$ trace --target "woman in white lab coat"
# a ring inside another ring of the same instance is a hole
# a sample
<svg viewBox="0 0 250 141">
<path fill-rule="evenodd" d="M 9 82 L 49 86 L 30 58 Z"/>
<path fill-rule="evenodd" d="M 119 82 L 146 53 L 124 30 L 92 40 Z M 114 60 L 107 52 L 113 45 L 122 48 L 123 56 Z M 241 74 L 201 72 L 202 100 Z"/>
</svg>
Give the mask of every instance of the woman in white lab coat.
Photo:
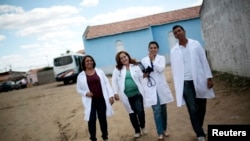
<svg viewBox="0 0 250 141">
<path fill-rule="evenodd" d="M 212 77 L 212 74 L 207 60 L 206 55 L 204 50 L 198 41 L 191 39 L 186 38 L 185 31 L 182 26 L 177 25 L 173 27 L 173 32 L 178 41 L 175 46 L 171 50 L 171 65 L 174 83 L 176 95 L 177 102 L 177 106 L 179 107 L 186 104 L 187 106 L 193 128 L 196 134 L 199 141 L 205 141 L 205 134 L 202 128 L 206 110 L 206 98 L 213 98 L 214 96 Z"/>
<path fill-rule="evenodd" d="M 88 121 L 88 127 L 90 135 L 90 139 L 91 141 L 95 141 L 97 140 L 96 135 L 96 119 L 98 118 L 99 121 L 102 134 L 102 137 L 104 141 L 108 140 L 108 129 L 106 116 L 110 116 L 114 114 L 113 113 L 112 105 L 114 102 L 114 94 L 112 90 L 112 88 L 108 79 L 104 73 L 101 69 L 95 68 L 96 64 L 92 56 L 86 55 L 83 59 L 82 63 L 83 71 L 78 75 L 77 82 L 77 92 L 81 95 L 84 108 L 84 120 Z"/>
<path fill-rule="evenodd" d="M 158 54 L 159 46 L 157 42 L 153 41 L 151 41 L 148 46 L 149 54 L 148 56 L 144 57 L 141 61 L 141 62 L 145 69 L 144 70 L 144 77 L 146 77 L 147 81 L 145 85 L 144 84 L 144 88 L 146 92 L 144 98 L 145 105 L 146 107 L 151 106 L 153 110 L 154 114 L 154 118 L 158 136 L 158 139 L 162 140 L 164 136 L 169 136 L 169 134 L 167 131 L 167 103 L 173 102 L 174 100 L 172 93 L 167 83 L 166 78 L 164 73 L 165 67 L 165 57 L 161 55 Z"/>
<path fill-rule="evenodd" d="M 143 80 L 143 74 L 140 68 L 137 64 L 136 60 L 132 59 L 128 53 L 124 51 L 121 51 L 116 54 L 116 63 L 117 63 L 112 75 L 112 84 L 113 90 L 115 94 L 119 94 L 119 98 L 115 97 L 117 100 L 121 100 L 126 110 L 129 114 L 130 120 L 135 132 L 134 136 L 135 138 L 139 138 L 142 132 L 142 134 L 146 134 L 147 133 L 145 127 L 145 115 L 143 101 L 144 90 L 142 86 Z"/>
</svg>

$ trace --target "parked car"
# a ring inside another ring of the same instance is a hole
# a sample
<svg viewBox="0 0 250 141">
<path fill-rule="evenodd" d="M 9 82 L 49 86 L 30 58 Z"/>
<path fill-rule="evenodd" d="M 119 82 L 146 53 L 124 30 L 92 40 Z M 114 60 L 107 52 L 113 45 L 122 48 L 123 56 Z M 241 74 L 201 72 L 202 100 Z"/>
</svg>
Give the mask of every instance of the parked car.
<svg viewBox="0 0 250 141">
<path fill-rule="evenodd" d="M 14 89 L 15 89 L 16 84 L 15 83 L 14 81 L 5 81 L 7 82 L 3 82 L 2 85 L 2 92 L 5 92 L 10 91 Z"/>
<path fill-rule="evenodd" d="M 21 88 L 21 84 L 18 80 L 15 84 L 15 89 L 20 89 Z"/>
<path fill-rule="evenodd" d="M 20 88 L 27 88 L 27 82 L 25 78 L 22 79 L 16 82 L 16 84 L 19 84 L 20 86 Z"/>
</svg>

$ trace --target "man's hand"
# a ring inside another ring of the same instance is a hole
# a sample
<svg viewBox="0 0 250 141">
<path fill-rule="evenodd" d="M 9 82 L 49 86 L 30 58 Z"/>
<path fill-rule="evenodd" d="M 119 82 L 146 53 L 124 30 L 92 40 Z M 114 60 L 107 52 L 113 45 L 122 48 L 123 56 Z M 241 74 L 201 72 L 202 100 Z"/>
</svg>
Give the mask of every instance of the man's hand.
<svg viewBox="0 0 250 141">
<path fill-rule="evenodd" d="M 209 89 L 213 88 L 213 83 L 212 78 L 208 78 L 207 81 L 207 85 Z"/>
</svg>

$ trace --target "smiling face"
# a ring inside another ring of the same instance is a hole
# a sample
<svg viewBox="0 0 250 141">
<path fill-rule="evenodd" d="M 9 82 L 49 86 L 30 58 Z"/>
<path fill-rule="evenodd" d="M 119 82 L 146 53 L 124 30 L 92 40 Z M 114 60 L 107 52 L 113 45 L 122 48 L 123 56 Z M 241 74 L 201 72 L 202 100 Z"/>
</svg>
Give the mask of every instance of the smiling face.
<svg viewBox="0 0 250 141">
<path fill-rule="evenodd" d="M 86 58 L 84 63 L 86 68 L 86 69 L 90 69 L 94 68 L 94 63 L 92 59 L 93 58 L 87 57 Z"/>
<path fill-rule="evenodd" d="M 150 55 L 156 56 L 158 52 L 159 48 L 157 45 L 158 44 L 151 43 L 149 46 L 148 50 L 149 50 Z"/>
<path fill-rule="evenodd" d="M 129 58 L 125 53 L 121 53 L 119 56 L 119 58 L 122 64 L 124 65 L 128 65 L 129 63 Z"/>
</svg>

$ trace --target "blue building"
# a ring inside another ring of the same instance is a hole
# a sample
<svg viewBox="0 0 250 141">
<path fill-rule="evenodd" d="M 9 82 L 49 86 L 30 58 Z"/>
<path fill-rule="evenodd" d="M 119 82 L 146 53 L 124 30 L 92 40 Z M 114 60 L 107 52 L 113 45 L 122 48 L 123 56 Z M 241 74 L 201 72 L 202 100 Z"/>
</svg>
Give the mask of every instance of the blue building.
<svg viewBox="0 0 250 141">
<path fill-rule="evenodd" d="M 88 26 L 85 31 L 82 37 L 85 49 L 85 53 L 90 55 L 94 57 L 96 62 L 96 67 L 100 68 L 107 74 L 111 74 L 116 64 L 115 60 L 115 56 L 118 51 L 123 50 L 127 51 L 132 57 L 139 61 L 148 54 L 148 43 L 153 40 L 158 42 L 160 47 L 159 54 L 166 56 L 166 65 L 170 63 L 170 51 L 171 47 L 175 44 L 176 40 L 172 32 L 172 27 L 177 24 L 182 25 L 187 32 L 187 37 L 194 38 L 200 41 L 203 46 L 204 43 L 202 38 L 201 29 L 201 23 L 199 14 L 200 10 L 200 6 L 195 6 L 197 7 L 193 7 L 162 13 L 156 14 L 144 17 L 113 23 L 94 26 Z"/>
</svg>

